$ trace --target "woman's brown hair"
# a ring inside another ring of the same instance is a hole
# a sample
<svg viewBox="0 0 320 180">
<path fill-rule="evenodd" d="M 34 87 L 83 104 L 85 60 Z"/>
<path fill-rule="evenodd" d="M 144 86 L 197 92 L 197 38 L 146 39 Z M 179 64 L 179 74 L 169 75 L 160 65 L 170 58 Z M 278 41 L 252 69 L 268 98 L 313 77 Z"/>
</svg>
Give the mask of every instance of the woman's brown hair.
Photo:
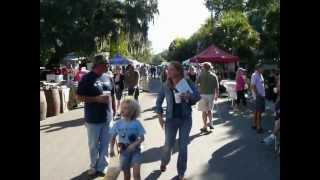
<svg viewBox="0 0 320 180">
<path fill-rule="evenodd" d="M 170 62 L 168 66 L 172 65 L 178 72 L 181 78 L 185 77 L 184 76 L 184 71 L 183 67 L 181 63 L 177 61 L 174 61 Z M 167 78 L 166 85 L 171 89 L 175 88 L 174 87 L 172 80 L 173 79 Z"/>
</svg>

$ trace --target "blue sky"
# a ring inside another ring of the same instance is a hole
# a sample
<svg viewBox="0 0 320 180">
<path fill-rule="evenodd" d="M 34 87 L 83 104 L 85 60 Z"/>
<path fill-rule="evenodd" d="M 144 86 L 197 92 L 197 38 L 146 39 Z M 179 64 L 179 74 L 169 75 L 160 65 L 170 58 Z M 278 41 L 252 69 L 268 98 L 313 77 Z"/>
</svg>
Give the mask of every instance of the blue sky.
<svg viewBox="0 0 320 180">
<path fill-rule="evenodd" d="M 204 4 L 204 0 L 158 0 L 158 4 L 159 14 L 155 17 L 154 24 L 151 23 L 149 28 L 148 37 L 152 44 L 153 53 L 158 53 L 168 48 L 169 45 L 175 38 L 180 37 L 187 38 L 189 37 L 200 28 L 201 24 L 203 24 L 208 17 L 210 17 L 210 12 L 206 8 Z"/>
</svg>

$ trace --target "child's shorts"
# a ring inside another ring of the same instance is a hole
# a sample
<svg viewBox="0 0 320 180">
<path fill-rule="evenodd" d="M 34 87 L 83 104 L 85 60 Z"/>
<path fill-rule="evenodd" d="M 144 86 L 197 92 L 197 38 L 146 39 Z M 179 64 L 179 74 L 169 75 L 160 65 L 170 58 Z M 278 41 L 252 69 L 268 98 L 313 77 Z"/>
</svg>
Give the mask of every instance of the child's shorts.
<svg viewBox="0 0 320 180">
<path fill-rule="evenodd" d="M 122 170 L 126 170 L 131 168 L 134 164 L 141 164 L 142 162 L 142 157 L 141 150 L 139 149 L 133 150 L 135 151 L 130 152 L 127 150 L 126 150 L 120 154 L 120 167 Z"/>
</svg>

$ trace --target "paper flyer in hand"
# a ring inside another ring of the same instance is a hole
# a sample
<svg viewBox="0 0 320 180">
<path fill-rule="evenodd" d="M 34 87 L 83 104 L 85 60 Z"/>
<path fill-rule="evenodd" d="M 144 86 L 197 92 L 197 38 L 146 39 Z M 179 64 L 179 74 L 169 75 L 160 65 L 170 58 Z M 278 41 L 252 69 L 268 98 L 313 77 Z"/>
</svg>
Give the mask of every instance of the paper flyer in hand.
<svg viewBox="0 0 320 180">
<path fill-rule="evenodd" d="M 178 93 L 185 93 L 189 91 L 189 93 L 193 93 L 193 92 L 187 81 L 185 79 L 181 79 L 183 80 L 180 80 L 178 84 L 177 84 L 175 88 L 180 92 Z"/>
</svg>

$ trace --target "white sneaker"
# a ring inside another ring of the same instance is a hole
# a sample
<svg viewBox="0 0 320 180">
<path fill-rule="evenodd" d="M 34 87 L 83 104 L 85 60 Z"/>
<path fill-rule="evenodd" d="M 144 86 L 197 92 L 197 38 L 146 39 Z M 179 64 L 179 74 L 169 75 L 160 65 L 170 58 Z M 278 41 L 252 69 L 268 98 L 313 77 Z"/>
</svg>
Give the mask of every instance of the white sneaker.
<svg viewBox="0 0 320 180">
<path fill-rule="evenodd" d="M 95 175 L 97 171 L 93 168 L 90 168 L 87 172 L 88 175 L 90 176 Z"/>
<path fill-rule="evenodd" d="M 108 167 L 106 167 L 103 171 L 104 174 L 107 174 L 108 170 Z"/>
<path fill-rule="evenodd" d="M 266 144 L 269 145 L 270 145 L 275 142 L 275 137 L 271 135 L 267 137 L 262 141 Z"/>
</svg>

